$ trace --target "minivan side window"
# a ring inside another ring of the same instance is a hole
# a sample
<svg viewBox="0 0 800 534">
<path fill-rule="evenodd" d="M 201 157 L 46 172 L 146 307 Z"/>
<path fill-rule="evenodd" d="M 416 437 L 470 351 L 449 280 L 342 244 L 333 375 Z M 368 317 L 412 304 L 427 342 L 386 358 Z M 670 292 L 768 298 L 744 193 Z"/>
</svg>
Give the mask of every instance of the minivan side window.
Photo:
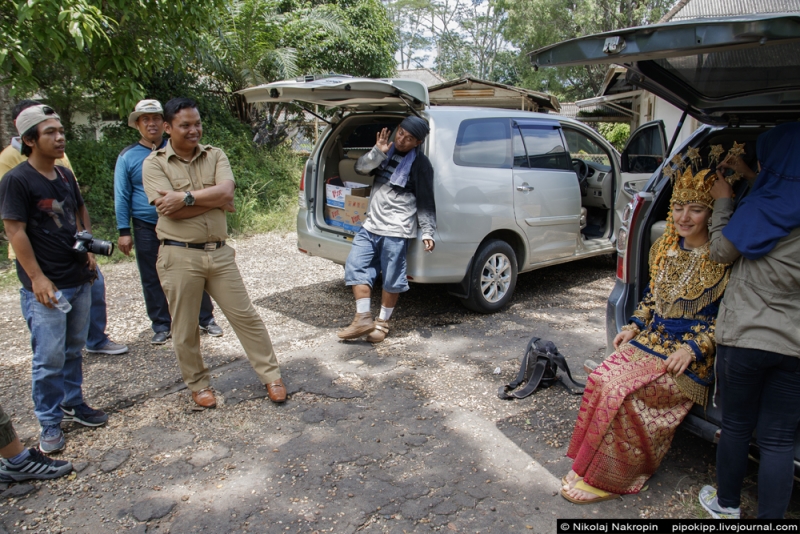
<svg viewBox="0 0 800 534">
<path fill-rule="evenodd" d="M 546 127 L 519 127 L 515 126 L 513 142 L 513 161 L 514 167 L 562 170 L 572 170 L 569 155 L 564 146 L 564 142 L 560 132 L 560 128 Z"/>
<path fill-rule="evenodd" d="M 491 119 L 470 119 L 462 121 L 459 127 L 453 157 L 455 165 L 472 167 L 511 168 L 510 147 L 510 123 L 509 119 L 493 118 Z"/>
<path fill-rule="evenodd" d="M 563 132 L 566 139 L 571 158 L 577 158 L 585 161 L 589 161 L 606 166 L 611 166 L 611 161 L 608 152 L 584 133 L 570 128 L 565 128 Z"/>
</svg>

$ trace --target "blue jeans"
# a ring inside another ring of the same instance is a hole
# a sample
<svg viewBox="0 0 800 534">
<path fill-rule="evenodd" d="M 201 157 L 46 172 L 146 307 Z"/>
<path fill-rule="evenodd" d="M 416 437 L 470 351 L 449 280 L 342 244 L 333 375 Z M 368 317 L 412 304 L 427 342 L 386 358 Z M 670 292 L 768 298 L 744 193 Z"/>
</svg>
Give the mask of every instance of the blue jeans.
<svg viewBox="0 0 800 534">
<path fill-rule="evenodd" d="M 361 228 L 353 240 L 352 247 L 345 264 L 345 281 L 347 286 L 360 285 L 369 285 L 372 289 L 379 273 L 383 276 L 383 290 L 389 293 L 401 293 L 409 290 L 406 274 L 406 261 L 409 239 L 377 235 Z"/>
<path fill-rule="evenodd" d="M 61 289 L 63 295 L 73 305 L 71 311 L 66 314 L 55 308 L 48 308 L 37 301 L 33 292 L 24 288 L 20 290 L 22 312 L 31 333 L 32 359 L 32 393 L 35 414 L 42 426 L 60 424 L 63 415 L 59 405 L 74 406 L 83 403 L 82 388 L 82 350 L 85 344 L 88 332 L 91 301 L 91 285 L 87 283 L 74 288 Z"/>
<path fill-rule="evenodd" d="M 109 339 L 105 332 L 107 324 L 105 281 L 98 264 L 96 269 L 97 277 L 94 281 L 91 288 L 91 296 L 90 325 L 86 344 L 87 348 L 91 350 L 100 349 L 108 343 Z"/>
<path fill-rule="evenodd" d="M 760 350 L 731 347 L 719 345 L 717 349 L 718 378 L 722 405 L 722 430 L 717 452 L 718 503 L 723 506 L 735 508 L 740 506 L 740 494 L 747 467 L 749 445 L 755 429 L 760 454 L 758 481 L 758 519 L 782 519 L 789 503 L 793 487 L 795 433 L 800 423 L 800 358 Z"/>
<path fill-rule="evenodd" d="M 140 275 L 147 312 L 154 332 L 169 332 L 171 328 L 171 318 L 167 300 L 160 282 L 156 266 L 160 242 L 153 224 L 134 218 L 133 223 L 133 236 L 136 253 L 136 260 Z M 214 319 L 213 314 L 214 307 L 210 297 L 207 292 L 203 292 L 199 317 L 200 326 L 206 326 Z"/>
</svg>

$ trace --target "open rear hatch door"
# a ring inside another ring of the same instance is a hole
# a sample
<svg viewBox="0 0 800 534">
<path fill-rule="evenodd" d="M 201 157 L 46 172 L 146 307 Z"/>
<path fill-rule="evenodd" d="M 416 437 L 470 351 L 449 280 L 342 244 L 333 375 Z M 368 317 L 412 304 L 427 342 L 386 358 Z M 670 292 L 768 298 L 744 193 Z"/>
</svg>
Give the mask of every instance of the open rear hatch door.
<svg viewBox="0 0 800 534">
<path fill-rule="evenodd" d="M 250 103 L 261 102 L 269 103 L 292 102 L 308 103 L 326 107 L 337 107 L 352 111 L 407 111 L 411 109 L 418 111 L 429 105 L 429 98 L 427 88 L 421 81 L 406 79 L 381 79 L 359 78 L 347 76 L 332 76 L 319 79 L 304 79 L 280 81 L 245 89 L 238 92 Z"/>
<path fill-rule="evenodd" d="M 722 125 L 755 123 L 763 124 L 796 119 L 800 114 L 800 13 L 786 13 L 687 20 L 630 28 L 572 39 L 534 51 L 529 56 L 534 67 L 598 64 L 618 64 L 628 68 L 628 81 L 657 95 L 706 124 Z"/>
</svg>

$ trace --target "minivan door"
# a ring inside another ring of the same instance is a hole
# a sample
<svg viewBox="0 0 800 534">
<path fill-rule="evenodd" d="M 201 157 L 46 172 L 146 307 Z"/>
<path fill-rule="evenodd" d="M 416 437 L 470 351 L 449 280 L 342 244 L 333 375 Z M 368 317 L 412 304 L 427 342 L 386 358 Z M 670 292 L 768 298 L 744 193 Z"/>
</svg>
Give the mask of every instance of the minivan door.
<svg viewBox="0 0 800 534">
<path fill-rule="evenodd" d="M 624 29 L 576 38 L 539 49 L 529 54 L 534 67 L 603 64 L 617 64 L 626 66 L 628 81 L 633 85 L 651 92 L 705 124 L 725 126 L 729 124 L 762 124 L 796 118 L 800 112 L 800 13 L 794 12 L 683 20 Z"/>
<path fill-rule="evenodd" d="M 619 228 L 625 207 L 633 198 L 636 193 L 640 192 L 652 175 L 662 164 L 666 155 L 666 134 L 663 121 L 658 120 L 649 122 L 637 128 L 629 138 L 621 155 L 621 181 L 620 188 L 621 194 L 617 195 L 615 203 L 616 223 L 615 228 Z"/>
<path fill-rule="evenodd" d="M 546 119 L 521 119 L 514 121 L 512 126 L 514 209 L 516 221 L 527 237 L 529 250 L 527 265 L 545 262 L 574 255 L 580 238 L 580 189 L 576 174 L 571 165 L 559 121 Z"/>
</svg>

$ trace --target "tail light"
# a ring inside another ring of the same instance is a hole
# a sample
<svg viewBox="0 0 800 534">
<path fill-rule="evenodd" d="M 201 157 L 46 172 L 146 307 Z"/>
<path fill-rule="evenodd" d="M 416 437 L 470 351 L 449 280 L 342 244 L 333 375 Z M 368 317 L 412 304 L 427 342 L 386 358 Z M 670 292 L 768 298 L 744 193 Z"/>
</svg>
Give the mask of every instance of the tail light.
<svg viewBox="0 0 800 534">
<path fill-rule="evenodd" d="M 302 210 L 306 208 L 306 202 L 304 188 L 305 190 L 305 181 L 306 171 L 308 167 L 309 161 L 305 161 L 307 162 L 303 165 L 303 170 L 302 170 L 300 183 L 299 190 L 299 196 L 298 198 L 299 206 Z"/>
<path fill-rule="evenodd" d="M 627 244 L 628 230 L 624 227 L 620 227 L 617 236 L 617 262 L 616 277 L 623 282 L 627 284 L 627 269 L 626 260 Z"/>
<path fill-rule="evenodd" d="M 618 231 L 616 243 L 617 255 L 617 266 L 616 275 L 619 280 L 624 283 L 629 283 L 630 263 L 632 259 L 629 253 L 631 244 L 630 239 L 630 230 L 644 202 L 640 195 L 636 194 L 624 210 L 622 223 Z"/>
</svg>

